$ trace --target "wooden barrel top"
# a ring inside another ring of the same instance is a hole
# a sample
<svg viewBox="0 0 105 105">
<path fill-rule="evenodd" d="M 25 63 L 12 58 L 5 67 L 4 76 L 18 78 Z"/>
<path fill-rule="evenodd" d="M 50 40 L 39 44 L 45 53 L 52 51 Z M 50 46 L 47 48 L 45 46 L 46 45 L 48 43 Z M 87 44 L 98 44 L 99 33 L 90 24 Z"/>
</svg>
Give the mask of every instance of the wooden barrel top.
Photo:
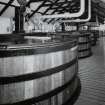
<svg viewBox="0 0 105 105">
<path fill-rule="evenodd" d="M 27 55 L 39 54 L 43 54 L 47 53 L 60 51 L 64 50 L 69 49 L 77 45 L 77 40 L 69 38 L 70 39 L 56 39 L 43 43 L 29 43 L 26 41 L 23 43 L 18 44 L 12 43 L 0 43 L 0 55 L 1 59 L 3 57 L 20 56 Z"/>
</svg>

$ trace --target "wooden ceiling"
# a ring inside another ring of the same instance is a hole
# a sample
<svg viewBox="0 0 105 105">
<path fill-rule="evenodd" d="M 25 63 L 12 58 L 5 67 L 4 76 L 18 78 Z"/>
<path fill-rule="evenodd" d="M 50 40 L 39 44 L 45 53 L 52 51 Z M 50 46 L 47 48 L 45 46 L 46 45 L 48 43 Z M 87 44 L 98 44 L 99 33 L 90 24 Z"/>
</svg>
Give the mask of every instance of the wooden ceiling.
<svg viewBox="0 0 105 105">
<path fill-rule="evenodd" d="M 31 18 L 34 15 L 38 13 L 40 13 L 42 15 L 47 15 L 60 14 L 68 12 L 71 13 L 75 13 L 79 11 L 80 9 L 80 0 L 29 0 L 27 3 L 27 7 L 30 7 L 32 12 L 29 17 Z M 11 8 L 12 10 L 15 9 L 15 7 L 19 7 L 20 6 L 17 1 L 18 0 L 0 0 L 0 16 L 4 16 L 2 15 L 7 14 L 7 16 L 10 15 L 12 15 L 12 13 L 8 14 L 9 13 L 5 11 L 7 11 Z M 102 19 L 104 19 L 105 17 L 105 0 L 91 0 L 92 2 L 92 12 L 96 14 Z M 54 21 L 56 21 L 59 19 L 46 19 L 43 21 L 50 23 Z M 10 11 L 12 12 L 14 11 Z"/>
</svg>

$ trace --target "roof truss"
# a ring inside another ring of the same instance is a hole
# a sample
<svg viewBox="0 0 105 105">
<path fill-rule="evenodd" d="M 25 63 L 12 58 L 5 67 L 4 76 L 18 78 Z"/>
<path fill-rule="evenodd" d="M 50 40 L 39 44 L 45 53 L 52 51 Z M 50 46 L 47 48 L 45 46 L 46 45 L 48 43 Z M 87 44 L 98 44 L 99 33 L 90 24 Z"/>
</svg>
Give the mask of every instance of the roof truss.
<svg viewBox="0 0 105 105">
<path fill-rule="evenodd" d="M 67 12 L 74 13 L 74 12 L 78 12 L 79 8 L 79 1 L 81 0 L 29 0 L 29 1 L 26 6 L 30 6 L 31 3 L 36 3 L 41 2 L 41 3 L 37 8 L 32 10 L 32 14 L 30 14 L 30 19 L 34 14 L 39 13 L 43 15 L 47 15 L 60 14 Z M 99 1 L 97 0 L 92 0 L 92 7 L 95 9 L 93 10 L 96 14 L 96 9 L 98 10 L 97 12 L 98 16 L 99 14 L 100 16 L 105 18 L 105 10 L 104 6 L 101 6 L 101 4 L 104 4 L 105 4 L 105 3 L 104 3 L 100 0 Z M 18 0 L 7 0 L 7 2 L 4 0 L 0 0 L 0 5 L 4 5 L 4 6 L 0 11 L 0 15 L 1 17 L 3 13 L 10 7 L 18 7 L 18 5 L 14 5 L 14 4 L 13 2 Z M 60 19 L 45 19 L 44 22 L 52 23 L 57 21 L 58 20 Z M 41 9 L 43 10 L 43 7 L 47 8 L 43 11 L 41 13 Z M 94 2 L 95 1 L 97 2 Z"/>
</svg>

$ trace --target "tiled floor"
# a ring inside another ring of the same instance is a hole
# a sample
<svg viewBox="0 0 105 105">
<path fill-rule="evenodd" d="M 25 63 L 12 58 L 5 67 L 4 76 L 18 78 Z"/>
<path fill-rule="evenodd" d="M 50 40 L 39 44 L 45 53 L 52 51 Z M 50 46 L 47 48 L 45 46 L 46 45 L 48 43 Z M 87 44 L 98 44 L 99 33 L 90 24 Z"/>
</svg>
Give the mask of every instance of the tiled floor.
<svg viewBox="0 0 105 105">
<path fill-rule="evenodd" d="M 105 105 L 105 62 L 104 58 L 105 54 L 105 38 L 100 38 L 98 44 L 97 42 L 97 46 L 93 47 L 93 56 L 90 57 L 85 59 L 79 60 L 79 73 L 81 81 L 82 86 L 81 93 L 79 97 L 79 98 L 75 104 L 76 105 Z"/>
</svg>

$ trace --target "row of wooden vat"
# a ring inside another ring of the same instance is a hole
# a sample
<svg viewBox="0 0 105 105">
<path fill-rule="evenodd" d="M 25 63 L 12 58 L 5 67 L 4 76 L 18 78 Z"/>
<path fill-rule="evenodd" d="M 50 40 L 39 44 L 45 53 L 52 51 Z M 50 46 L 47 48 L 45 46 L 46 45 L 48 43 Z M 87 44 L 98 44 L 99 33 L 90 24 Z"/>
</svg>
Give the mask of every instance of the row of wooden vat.
<svg viewBox="0 0 105 105">
<path fill-rule="evenodd" d="M 95 35 L 99 33 L 89 32 L 85 31 L 87 32 L 83 31 L 85 32 L 81 32 L 67 33 L 69 32 L 61 33 L 57 33 L 56 37 L 57 36 L 58 37 L 67 38 L 71 37 L 72 38 L 76 38 L 78 42 L 78 58 L 80 59 L 90 57 L 92 54 L 92 47 L 96 45 L 99 37 L 97 36 L 99 35 Z"/>
<path fill-rule="evenodd" d="M 26 47 L 26 45 L 21 47 L 21 45 L 14 47 L 15 45 L 9 47 L 9 48 L 0 50 L 0 105 L 52 105 L 66 105 L 73 104 L 76 100 L 77 99 L 79 94 L 80 94 L 80 81 L 78 77 L 78 58 L 84 58 L 88 57 L 92 55 L 92 46 L 91 42 L 92 42 L 90 33 L 84 33 L 74 36 L 67 33 L 58 33 L 61 35 L 56 36 L 61 41 L 56 43 L 56 41 L 55 41 L 51 44 L 49 43 L 44 45 L 44 43 L 41 45 L 35 46 L 31 44 L 30 46 Z M 57 38 L 53 37 L 54 41 Z M 72 37 L 72 41 L 70 41 L 71 39 Z M 61 37 L 62 35 L 63 39 Z"/>
<path fill-rule="evenodd" d="M 84 33 L 80 35 L 79 36 L 78 40 L 79 50 L 78 51 L 79 55 L 78 55 L 80 59 L 82 58 L 86 58 L 91 56 L 93 54 L 92 51 L 92 47 L 96 45 L 98 40 L 98 36 L 97 38 L 96 34 L 92 33 Z"/>
</svg>

